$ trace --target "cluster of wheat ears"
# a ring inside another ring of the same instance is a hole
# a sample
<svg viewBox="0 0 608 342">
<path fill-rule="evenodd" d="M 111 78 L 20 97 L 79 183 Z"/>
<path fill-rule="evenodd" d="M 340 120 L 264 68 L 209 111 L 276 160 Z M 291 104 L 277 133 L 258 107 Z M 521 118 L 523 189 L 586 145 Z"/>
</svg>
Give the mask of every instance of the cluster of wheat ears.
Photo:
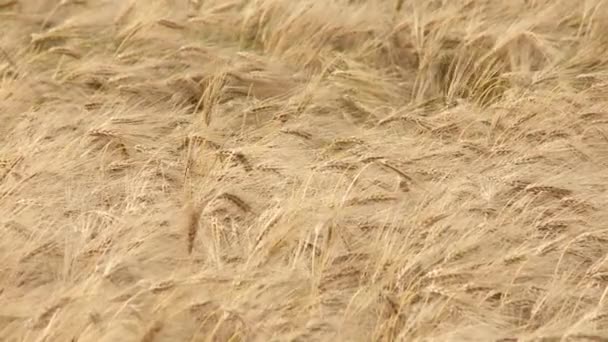
<svg viewBox="0 0 608 342">
<path fill-rule="evenodd" d="M 156 0 L 0 0 L 0 341 L 608 341 L 608 2 L 603 0 L 213 0 L 198 1 Z"/>
</svg>

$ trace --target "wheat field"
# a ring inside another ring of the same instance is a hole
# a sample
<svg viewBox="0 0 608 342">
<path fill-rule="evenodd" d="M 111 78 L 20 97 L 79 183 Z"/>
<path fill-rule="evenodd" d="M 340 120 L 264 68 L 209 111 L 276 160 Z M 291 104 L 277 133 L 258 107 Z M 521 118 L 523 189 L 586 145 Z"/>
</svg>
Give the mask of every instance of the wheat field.
<svg viewBox="0 0 608 342">
<path fill-rule="evenodd" d="M 199 0 L 0 0 L 0 341 L 608 341 L 608 1 L 599 0 Z"/>
</svg>

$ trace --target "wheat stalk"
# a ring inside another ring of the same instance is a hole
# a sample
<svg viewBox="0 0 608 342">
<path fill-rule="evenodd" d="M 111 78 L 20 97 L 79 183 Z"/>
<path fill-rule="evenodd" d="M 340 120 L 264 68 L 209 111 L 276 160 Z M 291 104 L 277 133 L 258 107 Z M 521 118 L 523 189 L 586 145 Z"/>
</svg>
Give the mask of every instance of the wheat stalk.
<svg viewBox="0 0 608 342">
<path fill-rule="evenodd" d="M 18 4 L 20 2 L 17 0 L 9 0 L 0 4 L 0 9 L 4 9 L 10 7 L 11 7 Z"/>
<path fill-rule="evenodd" d="M 376 194 L 374 195 L 373 195 L 361 198 L 355 198 L 351 199 L 346 203 L 349 205 L 366 205 L 378 203 L 389 202 L 395 201 L 398 199 L 394 196 L 393 196 L 382 194 Z"/>
<path fill-rule="evenodd" d="M 98 128 L 94 128 L 94 129 L 89 130 L 88 134 L 91 136 L 96 137 L 115 138 L 119 138 L 119 134 L 117 131 L 109 129 Z"/>
<path fill-rule="evenodd" d="M 358 167 L 354 164 L 349 162 L 339 161 L 333 161 L 331 162 L 325 163 L 319 166 L 315 166 L 311 167 L 314 169 L 327 170 L 353 170 L 357 168 Z"/>
<path fill-rule="evenodd" d="M 169 19 L 160 19 L 156 21 L 157 24 L 164 27 L 176 30 L 183 30 L 186 28 L 185 26 L 174 21 Z"/>
<path fill-rule="evenodd" d="M 65 297 L 57 301 L 57 303 L 47 308 L 38 315 L 34 321 L 32 328 L 37 329 L 41 329 L 46 327 L 49 323 L 51 319 L 56 313 L 67 305 L 71 302 L 71 298 Z"/>
<path fill-rule="evenodd" d="M 205 147 L 209 147 L 215 150 L 220 150 L 222 147 L 218 144 L 210 140 L 199 135 L 189 135 L 182 139 L 182 143 L 179 145 L 178 149 L 183 149 L 188 146 L 200 146 L 204 145 Z M 222 155 L 226 155 L 226 153 L 222 153 Z"/>
<path fill-rule="evenodd" d="M 183 221 L 184 230 L 186 231 L 187 240 L 187 251 L 190 255 L 192 253 L 199 226 L 199 221 L 201 213 L 201 209 L 197 206 L 191 202 L 187 202 L 182 209 Z"/>
<path fill-rule="evenodd" d="M 546 193 L 561 199 L 572 194 L 572 191 L 567 189 L 555 187 L 553 186 L 544 186 L 538 185 L 540 186 L 530 186 L 526 187 L 525 191 L 535 194 L 539 194 Z"/>
<path fill-rule="evenodd" d="M 239 197 L 233 194 L 228 193 L 224 192 L 217 196 L 216 198 L 220 199 L 224 199 L 229 201 L 234 204 L 243 211 L 245 212 L 249 212 L 251 211 L 251 207 L 243 200 Z"/>
<path fill-rule="evenodd" d="M 69 56 L 75 59 L 81 59 L 82 55 L 76 51 L 72 49 L 64 47 L 53 47 L 48 50 L 49 53 L 53 53 L 63 55 Z"/>
<path fill-rule="evenodd" d="M 248 172 L 253 170 L 252 166 L 251 165 L 245 155 L 240 152 L 228 150 L 221 150 L 216 153 L 221 158 L 224 160 L 227 158 L 231 160 L 233 160 L 239 163 L 244 169 L 244 170 Z"/>
<path fill-rule="evenodd" d="M 379 164 L 390 170 L 394 172 L 398 175 L 404 180 L 410 182 L 414 181 L 413 180 L 412 178 L 399 169 L 388 162 L 384 161 L 380 161 Z"/>
<path fill-rule="evenodd" d="M 281 133 L 297 136 L 306 140 L 308 140 L 312 139 L 312 135 L 310 133 L 300 130 L 298 130 L 285 128 L 280 130 Z"/>
<path fill-rule="evenodd" d="M 151 342 L 155 341 L 156 337 L 160 332 L 163 328 L 164 324 L 160 321 L 154 321 L 146 330 L 146 331 L 140 340 L 140 342 Z"/>
</svg>

